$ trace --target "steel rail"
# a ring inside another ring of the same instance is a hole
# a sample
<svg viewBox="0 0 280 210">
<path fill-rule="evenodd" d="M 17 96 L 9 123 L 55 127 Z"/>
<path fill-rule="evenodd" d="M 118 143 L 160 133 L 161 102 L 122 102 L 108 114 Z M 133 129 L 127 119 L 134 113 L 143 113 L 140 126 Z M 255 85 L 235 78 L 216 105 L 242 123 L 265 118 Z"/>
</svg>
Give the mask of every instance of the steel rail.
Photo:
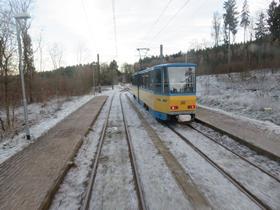
<svg viewBox="0 0 280 210">
<path fill-rule="evenodd" d="M 104 123 L 103 125 L 101 134 L 98 141 L 99 142 L 98 145 L 97 150 L 95 154 L 93 166 L 91 171 L 90 178 L 88 183 L 88 187 L 81 207 L 80 210 L 85 210 L 89 209 L 90 202 L 91 198 L 92 191 L 95 179 L 97 172 L 98 165 L 99 163 L 99 159 L 104 141 L 104 139 L 108 123 L 108 121 L 112 105 L 113 99 L 114 99 L 114 95 L 113 95 L 109 106 L 110 106 Z"/>
<path fill-rule="evenodd" d="M 217 127 L 209 123 L 197 118 L 195 118 L 195 122 L 198 122 L 218 132 L 228 136 L 241 144 L 246 146 L 255 151 L 259 154 L 267 157 L 275 161 L 280 161 L 280 157 L 279 157 L 272 153 L 267 150 L 261 148 L 261 147 L 251 144 L 243 139 L 232 134 L 231 133 Z"/>
<path fill-rule="evenodd" d="M 125 126 L 126 137 L 129 150 L 129 154 L 131 161 L 131 165 L 132 167 L 135 180 L 136 187 L 138 198 L 139 209 L 144 210 L 148 209 L 144 198 L 144 194 L 142 185 L 140 180 L 140 176 L 138 170 L 134 149 L 132 144 L 131 135 L 129 131 L 126 117 L 124 113 L 123 102 L 122 104 L 121 94 L 119 94 L 119 96 L 121 107 L 123 117 L 123 121 Z"/>
<path fill-rule="evenodd" d="M 257 205 L 262 209 L 273 209 L 265 203 L 252 193 L 237 180 L 223 169 L 223 168 L 216 163 L 210 158 L 201 150 L 197 147 L 190 141 L 179 132 L 176 130 L 171 126 L 166 123 L 165 124 L 166 126 L 176 134 L 186 143 L 196 152 L 202 157 L 215 168 L 225 177 L 242 192 Z"/>
<path fill-rule="evenodd" d="M 170 151 L 168 147 L 164 144 L 162 140 L 157 133 L 152 127 L 129 97 L 126 95 L 129 102 L 131 106 L 134 110 L 139 118 L 142 124 L 153 143 L 163 158 L 166 164 L 173 176 L 178 185 L 186 197 L 191 202 L 195 209 L 213 209 L 204 195 L 197 187 L 193 182 L 190 176 L 176 158 Z"/>
<path fill-rule="evenodd" d="M 270 173 L 264 169 L 252 162 L 246 158 L 242 156 L 228 147 L 219 142 L 209 135 L 208 135 L 204 133 L 198 129 L 189 124 L 185 125 L 187 126 L 201 134 L 212 141 L 213 142 L 219 145 L 228 151 L 232 153 L 237 156 L 244 161 L 253 166 L 262 172 L 269 176 L 275 180 L 280 183 L 280 179 L 274 175 Z M 215 132 L 220 133 L 216 129 Z"/>
</svg>

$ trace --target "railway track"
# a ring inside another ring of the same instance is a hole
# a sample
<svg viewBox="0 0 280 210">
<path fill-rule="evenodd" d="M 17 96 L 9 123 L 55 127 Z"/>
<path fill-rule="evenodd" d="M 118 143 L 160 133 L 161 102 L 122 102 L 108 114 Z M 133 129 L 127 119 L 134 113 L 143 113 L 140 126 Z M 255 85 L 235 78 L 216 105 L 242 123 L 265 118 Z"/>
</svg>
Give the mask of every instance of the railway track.
<svg viewBox="0 0 280 210">
<path fill-rule="evenodd" d="M 241 155 L 232 148 L 221 143 L 217 140 L 208 134 L 205 133 L 197 128 L 196 128 L 190 124 L 188 124 L 184 125 L 196 131 L 210 140 L 216 144 L 217 144 L 222 147 L 228 151 L 232 153 L 244 161 L 253 166 L 259 170 L 275 180 L 280 183 L 280 179 L 276 176 L 270 172 L 268 170 L 264 169 L 251 161 L 247 158 Z M 212 129 L 216 132 L 220 133 L 219 130 L 215 129 L 212 125 Z M 196 121 L 196 123 L 201 124 L 201 123 Z"/>
<path fill-rule="evenodd" d="M 85 210 L 89 209 L 90 201 L 95 178 L 97 173 L 98 163 L 100 156 L 105 137 L 106 130 L 108 123 L 110 113 L 112 105 L 113 100 L 115 96 L 113 96 L 110 102 L 109 108 L 105 121 L 103 125 L 102 130 L 100 137 L 98 141 L 99 142 L 98 145 L 94 160 L 94 162 L 91 171 L 87 189 L 86 194 L 84 198 L 84 200 L 82 204 L 81 210 Z"/>
<path fill-rule="evenodd" d="M 104 142 L 110 114 L 113 100 L 114 100 L 114 96 L 113 96 L 110 103 L 110 107 L 105 120 L 100 137 L 99 137 L 97 149 L 95 154 L 94 161 L 91 171 L 89 180 L 86 193 L 82 203 L 81 210 L 86 210 L 90 208 L 90 203 L 94 186 L 95 179 L 96 177 L 101 153 Z M 128 147 L 129 154 L 131 166 L 133 172 L 133 176 L 136 190 L 138 198 L 138 206 L 140 210 L 145 210 L 147 209 L 144 198 L 142 186 L 140 180 L 140 176 L 138 172 L 138 168 L 136 163 L 134 151 L 131 141 L 131 137 L 128 128 L 126 118 L 123 111 L 123 107 L 121 97 L 121 95 L 119 95 L 119 99 L 121 104 L 121 107 L 122 117 L 125 129 L 125 133 Z"/>
<path fill-rule="evenodd" d="M 123 105 L 121 97 L 121 93 L 119 96 L 121 107 L 122 112 L 123 120 L 125 127 L 126 137 L 129 149 L 129 154 L 131 159 L 131 163 L 135 180 L 136 187 L 138 198 L 140 210 L 146 210 L 147 208 L 144 198 L 143 188 L 140 181 L 140 176 L 138 172 L 138 169 L 136 161 L 135 154 L 131 140 L 131 136 L 128 128 L 127 121 L 126 117 L 124 113 Z"/>
<path fill-rule="evenodd" d="M 279 194 L 277 192 L 274 197 L 272 193 L 273 193 L 279 184 L 279 177 L 277 177 L 278 173 L 272 175 L 273 169 L 271 169 L 271 172 L 261 167 L 252 160 L 245 157 L 228 147 L 220 143 L 214 138 L 204 133 L 190 125 L 182 125 L 189 127 L 213 142 L 213 145 L 216 144 L 220 146 L 233 156 L 236 156 L 236 160 L 245 162 L 242 165 L 234 167 L 233 168 L 237 169 L 238 167 L 242 167 L 250 165 L 250 171 L 253 173 L 258 173 L 260 177 L 266 177 L 265 180 L 271 180 L 266 183 L 266 187 L 261 187 L 260 190 L 255 191 L 253 190 L 258 188 L 258 182 L 255 181 L 251 187 L 251 181 L 247 182 L 241 176 L 236 175 L 234 171 L 225 166 L 221 161 L 217 161 L 217 156 L 212 156 L 210 151 L 204 150 L 205 148 L 198 145 L 191 141 L 185 136 L 169 124 L 163 123 L 164 126 L 172 130 L 180 139 L 186 143 L 197 153 L 218 171 L 222 175 L 234 185 L 239 191 L 245 195 L 254 203 L 262 209 L 278 209 L 276 200 Z M 246 171 L 246 167 L 241 171 L 245 172 L 243 177 L 247 174 Z M 272 185 L 274 190 L 267 189 L 272 183 Z M 270 203 L 270 197 L 272 200 L 274 204 Z M 234 161 L 230 164 L 235 164 L 237 161 Z M 265 188 L 269 191 L 265 191 Z M 132 103 L 131 99 L 128 97 Z M 260 183 L 261 185 L 265 183 Z"/>
<path fill-rule="evenodd" d="M 225 177 L 243 193 L 262 209 L 272 209 L 268 204 L 264 202 L 259 198 L 255 195 L 242 184 L 238 180 L 225 170 L 218 164 L 214 161 L 204 152 L 195 145 L 188 139 L 179 132 L 172 126 L 167 123 L 165 123 L 165 127 L 166 126 L 175 133 L 186 143 L 195 151 L 209 163 L 215 168 Z M 242 157 L 241 159 L 253 165 L 254 167 L 255 165 L 250 162 L 251 161 L 246 160 Z M 211 139 L 213 142 L 217 143 L 215 140 Z M 203 135 L 208 138 L 210 138 L 206 135 Z M 268 175 L 271 177 L 274 178 L 276 177 Z M 192 128 L 192 126 L 188 125 L 188 126 Z M 263 172 L 259 167 L 256 168 L 260 169 Z M 233 152 L 228 149 L 230 152 Z"/>
<path fill-rule="evenodd" d="M 129 97 L 127 97 L 133 110 L 135 111 L 143 126 L 145 130 L 148 134 L 153 143 L 165 161 L 166 164 L 176 181 L 178 185 L 181 189 L 187 199 L 190 200 L 193 205 L 194 210 L 195 209 L 212 209 L 211 205 L 205 197 L 203 193 L 200 192 L 197 187 L 193 182 L 192 179 L 189 174 L 185 171 L 183 167 L 175 157 L 169 150 L 165 145 L 162 140 L 156 132 L 146 120 L 137 108 L 133 103 Z"/>
</svg>

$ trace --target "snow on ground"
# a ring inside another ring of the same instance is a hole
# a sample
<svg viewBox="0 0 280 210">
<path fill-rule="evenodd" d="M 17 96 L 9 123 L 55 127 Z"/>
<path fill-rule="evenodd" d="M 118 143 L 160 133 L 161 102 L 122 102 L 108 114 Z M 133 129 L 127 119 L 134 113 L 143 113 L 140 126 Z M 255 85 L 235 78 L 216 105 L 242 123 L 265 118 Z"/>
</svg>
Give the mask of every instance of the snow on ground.
<svg viewBox="0 0 280 210">
<path fill-rule="evenodd" d="M 280 126 L 268 121 L 263 121 L 254 119 L 247 117 L 241 116 L 238 114 L 236 114 L 219 109 L 215 108 L 208 107 L 206 106 L 200 105 L 198 106 L 206 109 L 211 110 L 215 112 L 220 113 L 224 115 L 229 116 L 237 120 L 238 121 L 243 121 L 248 123 L 261 130 L 266 132 L 268 134 L 272 133 L 278 135 L 280 135 Z"/>
<path fill-rule="evenodd" d="M 143 188 L 145 200 L 150 210 L 151 209 L 193 209 L 191 202 L 187 200 L 177 184 L 172 174 L 166 164 L 162 156 L 158 151 L 150 138 L 137 115 L 128 102 L 125 95 L 122 96 L 124 105 L 124 109 L 128 125 L 132 140 L 132 144 L 135 152 L 136 160 L 139 170 L 140 178 Z"/>
<path fill-rule="evenodd" d="M 125 131 L 122 117 L 122 114 L 119 97 L 119 93 L 116 94 L 113 100 L 106 131 L 104 138 L 104 141 L 99 159 L 99 163 L 92 193 L 89 209 L 97 210 L 102 209 L 138 209 L 138 200 L 130 160 Z"/>
<path fill-rule="evenodd" d="M 23 149 L 31 143 L 35 142 L 38 138 L 45 133 L 51 128 L 68 116 L 73 112 L 92 99 L 95 95 L 84 95 L 86 96 L 75 97 L 71 97 L 67 99 L 59 99 L 60 102 L 58 104 L 56 99 L 43 104 L 41 103 L 28 105 L 29 121 L 31 125 L 30 132 L 33 140 L 25 140 L 25 134 L 22 124 L 19 130 L 19 132 L 9 138 L 0 141 L 0 164 L 15 154 Z M 22 112 L 22 108 L 20 108 L 15 111 L 17 118 L 21 119 L 23 115 Z M 109 91 L 104 94 L 108 94 L 111 92 Z"/>
<path fill-rule="evenodd" d="M 224 110 L 239 115 L 247 116 L 247 117 L 263 121 L 273 122 L 267 125 L 273 126 L 273 123 L 279 125 L 280 125 L 280 69 L 274 70 L 265 69 L 263 70 L 259 70 L 242 73 L 237 73 L 214 75 L 197 76 L 197 89 L 198 103 L 207 106 Z"/>
<path fill-rule="evenodd" d="M 265 156 L 259 154 L 255 151 L 244 145 L 236 141 L 228 136 L 218 132 L 200 123 L 194 122 L 190 124 L 195 128 L 201 131 L 201 132 L 214 139 L 221 144 L 232 151 L 241 156 L 244 157 L 251 162 L 260 167 L 271 174 L 280 179 L 280 162 L 272 160 Z"/>
<path fill-rule="evenodd" d="M 219 145 L 213 142 L 209 139 L 193 129 L 186 126 L 181 125 L 177 125 L 173 127 L 181 134 L 189 140 L 193 144 L 202 151 L 212 160 L 220 166 L 226 171 L 240 183 L 248 189 L 251 193 L 255 195 L 266 204 L 274 209 L 280 209 L 279 197 L 280 199 L 280 183 L 266 174 L 260 171 L 260 170 L 241 159 L 237 156 Z"/>
<path fill-rule="evenodd" d="M 65 210 L 74 210 L 79 209 L 83 197 L 86 189 L 89 174 L 94 156 L 97 146 L 99 137 L 101 133 L 102 129 L 109 107 L 110 99 L 108 99 L 105 105 L 97 119 L 96 123 L 93 126 L 91 131 L 85 139 L 74 161 L 75 167 L 72 167 L 67 174 L 64 180 L 55 196 L 50 209 L 52 210 L 56 209 Z"/>
<path fill-rule="evenodd" d="M 187 173 L 189 173 L 192 178 L 194 182 L 198 187 L 205 195 L 214 209 L 259 209 L 246 195 L 241 193 L 238 188 L 237 188 L 230 182 L 211 165 L 198 154 L 189 146 L 179 138 L 176 134 L 172 132 L 167 128 L 163 126 L 159 123 L 147 112 L 141 107 L 140 110 L 150 124 L 156 131 L 165 144 L 180 163 Z M 131 99 L 135 101 L 132 96 L 128 94 Z M 136 101 L 135 103 L 139 107 Z"/>
</svg>

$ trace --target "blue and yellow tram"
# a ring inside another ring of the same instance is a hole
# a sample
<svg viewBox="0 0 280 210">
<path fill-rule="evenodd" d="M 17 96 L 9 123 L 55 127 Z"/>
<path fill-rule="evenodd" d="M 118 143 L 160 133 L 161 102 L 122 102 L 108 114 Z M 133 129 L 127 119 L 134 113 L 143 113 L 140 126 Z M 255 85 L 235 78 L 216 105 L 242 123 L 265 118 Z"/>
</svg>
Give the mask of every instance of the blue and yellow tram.
<svg viewBox="0 0 280 210">
<path fill-rule="evenodd" d="M 184 120 L 186 116 L 189 116 L 190 120 L 195 118 L 196 102 L 196 79 L 195 75 L 196 65 L 188 63 L 172 63 L 168 64 L 162 64 L 137 72 L 133 74 L 132 89 L 133 96 L 156 118 L 165 121 L 174 118 L 182 119 Z"/>
</svg>

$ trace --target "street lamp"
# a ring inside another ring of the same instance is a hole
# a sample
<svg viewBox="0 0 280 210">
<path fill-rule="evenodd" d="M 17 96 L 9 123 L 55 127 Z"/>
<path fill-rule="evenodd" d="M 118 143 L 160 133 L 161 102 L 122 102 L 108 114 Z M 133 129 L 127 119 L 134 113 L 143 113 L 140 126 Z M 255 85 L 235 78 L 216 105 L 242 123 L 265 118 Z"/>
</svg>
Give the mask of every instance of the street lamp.
<svg viewBox="0 0 280 210">
<path fill-rule="evenodd" d="M 23 14 L 19 14 L 14 17 L 16 20 L 16 25 L 17 35 L 18 45 L 19 63 L 19 71 L 21 79 L 22 92 L 24 109 L 25 130 L 26 134 L 26 139 L 29 140 L 31 139 L 30 132 L 28 124 L 28 114 L 26 96 L 25 91 L 25 87 L 23 71 L 22 66 L 22 49 L 20 35 L 20 20 L 25 20 L 31 17 L 26 13 L 21 13 Z"/>
</svg>

